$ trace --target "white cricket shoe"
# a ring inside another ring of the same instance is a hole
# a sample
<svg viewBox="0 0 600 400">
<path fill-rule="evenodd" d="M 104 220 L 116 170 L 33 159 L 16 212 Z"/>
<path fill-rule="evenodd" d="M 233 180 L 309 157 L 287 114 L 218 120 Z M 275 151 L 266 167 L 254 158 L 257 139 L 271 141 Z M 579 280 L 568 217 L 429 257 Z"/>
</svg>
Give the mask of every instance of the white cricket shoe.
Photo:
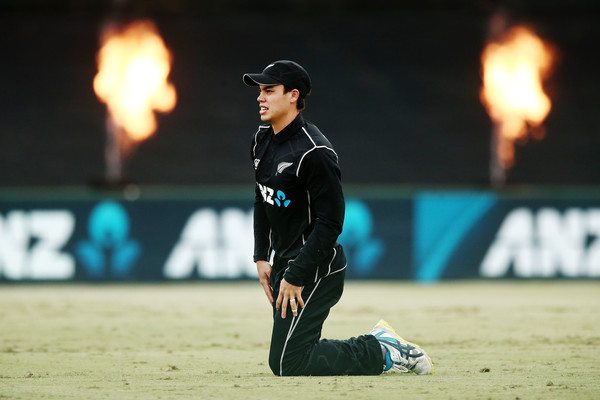
<svg viewBox="0 0 600 400">
<path fill-rule="evenodd" d="M 394 371 L 404 373 L 413 372 L 419 375 L 433 374 L 433 364 L 429 356 L 418 345 L 409 342 L 400 337 L 386 321 L 380 320 L 370 332 L 387 351 L 385 358 L 384 372 L 390 372 Z"/>
</svg>

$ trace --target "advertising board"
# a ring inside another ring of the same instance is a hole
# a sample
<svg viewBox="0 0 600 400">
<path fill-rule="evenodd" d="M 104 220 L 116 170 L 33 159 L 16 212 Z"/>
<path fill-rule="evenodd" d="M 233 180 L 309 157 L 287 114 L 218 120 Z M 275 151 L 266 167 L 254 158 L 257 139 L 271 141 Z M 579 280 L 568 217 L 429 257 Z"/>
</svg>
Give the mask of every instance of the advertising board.
<svg viewBox="0 0 600 400">
<path fill-rule="evenodd" d="M 539 195 L 509 196 L 487 191 L 440 190 L 411 192 L 408 196 L 373 196 L 347 195 L 344 230 L 338 239 L 345 249 L 348 261 L 347 277 L 357 279 L 399 279 L 432 282 L 446 279 L 497 278 L 600 278 L 600 196 L 571 197 Z M 108 196 L 73 199 L 56 197 L 50 200 L 12 198 L 0 201 L 0 280 L 5 282 L 28 281 L 171 281 L 206 279 L 255 279 L 256 271 L 253 261 L 252 201 L 242 197 L 237 198 L 176 196 L 127 199 Z"/>
</svg>

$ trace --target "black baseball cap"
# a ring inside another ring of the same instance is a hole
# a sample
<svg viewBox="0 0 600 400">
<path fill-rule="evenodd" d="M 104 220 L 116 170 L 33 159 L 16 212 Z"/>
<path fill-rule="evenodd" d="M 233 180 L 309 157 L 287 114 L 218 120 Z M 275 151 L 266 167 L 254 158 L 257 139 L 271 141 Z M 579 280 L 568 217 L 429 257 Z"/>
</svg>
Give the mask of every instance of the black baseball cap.
<svg viewBox="0 0 600 400">
<path fill-rule="evenodd" d="M 270 85 L 275 85 L 282 84 L 291 89 L 297 89 L 302 98 L 311 93 L 311 83 L 309 75 L 304 68 L 294 61 L 286 60 L 279 60 L 270 64 L 260 73 L 248 73 L 243 75 L 243 80 L 245 84 L 249 86 Z"/>
</svg>

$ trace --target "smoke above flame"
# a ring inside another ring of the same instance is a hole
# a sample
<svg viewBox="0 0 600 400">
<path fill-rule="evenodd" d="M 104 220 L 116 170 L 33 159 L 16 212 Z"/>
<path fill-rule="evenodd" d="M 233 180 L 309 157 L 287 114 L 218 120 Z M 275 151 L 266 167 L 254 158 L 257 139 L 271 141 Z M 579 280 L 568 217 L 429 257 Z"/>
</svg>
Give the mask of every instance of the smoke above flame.
<svg viewBox="0 0 600 400">
<path fill-rule="evenodd" d="M 158 125 L 153 111 L 170 112 L 176 104 L 176 92 L 174 86 L 167 81 L 171 66 L 171 54 L 161 38 L 155 25 L 150 21 L 136 21 L 121 29 L 109 28 L 104 31 L 101 40 L 101 47 L 97 55 L 98 72 L 93 81 L 94 90 L 98 98 L 107 105 L 112 124 L 123 131 L 131 141 L 136 142 L 146 139 L 156 131 Z"/>
<path fill-rule="evenodd" d="M 529 29 L 520 25 L 509 30 L 497 41 L 489 43 L 485 48 L 481 56 L 483 80 L 480 98 L 494 124 L 498 137 L 496 146 L 498 160 L 504 170 L 510 168 L 514 165 L 514 142 L 531 136 L 537 139 L 543 138 L 544 132 L 541 125 L 551 109 L 551 101 L 542 89 L 543 80 L 548 77 L 553 59 L 553 53 L 550 47 Z"/>
</svg>

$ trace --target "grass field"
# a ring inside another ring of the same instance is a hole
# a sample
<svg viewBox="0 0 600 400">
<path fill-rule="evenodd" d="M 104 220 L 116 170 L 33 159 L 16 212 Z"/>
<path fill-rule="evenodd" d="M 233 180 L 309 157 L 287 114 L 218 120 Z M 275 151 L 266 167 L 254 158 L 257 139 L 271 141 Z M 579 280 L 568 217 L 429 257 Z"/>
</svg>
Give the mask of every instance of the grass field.
<svg viewBox="0 0 600 400">
<path fill-rule="evenodd" d="M 258 283 L 208 283 L 161 285 L 0 285 L 0 399 L 273 399 L 278 398 L 347 399 L 600 399 L 600 282 L 551 281 L 544 282 L 461 282 L 422 286 L 410 283 L 349 282 L 341 302 L 334 309 L 324 328 L 324 338 L 345 338 L 367 332 L 383 316 L 400 334 L 425 348 L 435 362 L 435 374 L 431 376 L 385 374 L 373 377 L 276 377 L 268 370 L 267 357 L 271 321 L 269 306 Z"/>
</svg>

